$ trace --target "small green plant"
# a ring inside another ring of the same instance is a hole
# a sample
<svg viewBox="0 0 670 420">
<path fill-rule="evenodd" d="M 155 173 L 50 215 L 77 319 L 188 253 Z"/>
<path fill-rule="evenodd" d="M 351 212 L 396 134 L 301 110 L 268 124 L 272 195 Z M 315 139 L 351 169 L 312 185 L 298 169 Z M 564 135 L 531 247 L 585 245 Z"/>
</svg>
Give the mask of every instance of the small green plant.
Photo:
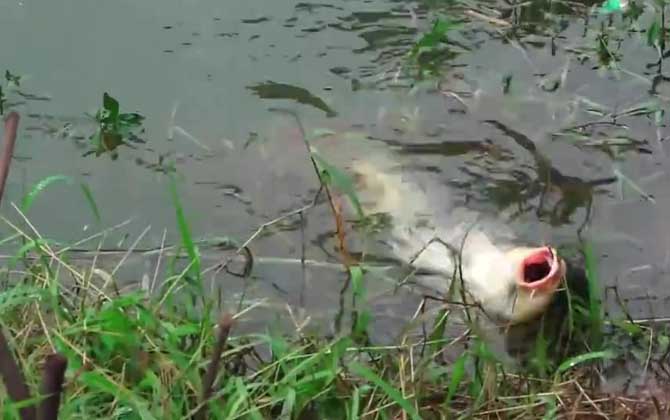
<svg viewBox="0 0 670 420">
<path fill-rule="evenodd" d="M 84 155 L 94 154 L 99 156 L 105 153 L 109 153 L 112 159 L 118 158 L 117 148 L 122 145 L 131 145 L 128 143 L 144 143 L 145 141 L 140 138 L 137 133 L 143 134 L 144 130 L 142 126 L 145 117 L 138 113 L 121 113 L 119 102 L 114 98 L 105 92 L 103 95 L 103 100 L 102 109 L 98 110 L 93 117 L 98 124 L 97 130 L 90 138 L 94 146 L 94 150 L 88 152 Z"/>
<path fill-rule="evenodd" d="M 662 61 L 666 46 L 666 39 L 668 35 L 668 31 L 666 26 L 665 11 L 667 4 L 667 0 L 658 0 L 653 2 L 655 13 L 654 18 L 647 30 L 647 44 L 656 49 L 659 53 L 660 58 Z"/>
<path fill-rule="evenodd" d="M 448 46 L 448 33 L 458 27 L 457 24 L 449 20 L 437 18 L 432 25 L 431 30 L 423 34 L 415 43 L 409 53 L 409 59 L 417 65 L 419 70 L 419 79 L 429 75 L 436 76 L 440 74 L 442 65 L 446 62 L 454 58 L 457 54 Z"/>
</svg>

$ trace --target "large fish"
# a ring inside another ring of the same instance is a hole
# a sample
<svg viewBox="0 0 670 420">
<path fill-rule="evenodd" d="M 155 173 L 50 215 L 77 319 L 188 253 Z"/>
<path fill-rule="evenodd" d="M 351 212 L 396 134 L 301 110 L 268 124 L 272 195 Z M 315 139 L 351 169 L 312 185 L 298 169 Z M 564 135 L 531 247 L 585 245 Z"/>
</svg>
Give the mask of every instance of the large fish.
<svg viewBox="0 0 670 420">
<path fill-rule="evenodd" d="M 445 294 L 451 290 L 456 298 L 463 298 L 498 324 L 519 324 L 533 320 L 546 311 L 552 301 L 567 271 L 566 263 L 554 247 L 548 246 L 522 246 L 503 225 L 480 220 L 474 212 L 460 211 L 450 205 L 448 190 L 443 186 L 416 173 L 409 173 L 381 156 L 354 161 L 349 168 L 355 178 L 360 201 L 366 213 L 384 213 L 391 217 L 387 241 L 396 257 L 429 275 L 417 276 L 416 283 Z"/>
</svg>

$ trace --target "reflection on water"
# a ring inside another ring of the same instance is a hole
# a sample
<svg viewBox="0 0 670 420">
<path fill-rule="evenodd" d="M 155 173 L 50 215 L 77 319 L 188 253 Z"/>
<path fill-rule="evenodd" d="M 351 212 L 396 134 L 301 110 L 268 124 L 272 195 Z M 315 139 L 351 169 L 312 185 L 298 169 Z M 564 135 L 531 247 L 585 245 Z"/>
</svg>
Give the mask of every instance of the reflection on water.
<svg viewBox="0 0 670 420">
<path fill-rule="evenodd" d="M 28 76 L 21 91 L 7 103 L 25 116 L 4 212 L 16 217 L 7 203 L 18 200 L 30 185 L 48 175 L 65 174 L 90 184 L 106 227 L 131 218 L 131 222 L 108 236 L 104 248 L 126 248 L 150 224 L 138 247 L 148 248 L 178 240 L 164 172 L 173 161 L 181 177 L 180 194 L 196 236 L 205 239 L 232 237 L 242 242 L 267 220 L 310 203 L 318 186 L 302 137 L 331 133 L 326 140 L 328 156 L 341 164 L 379 148 L 394 150 L 411 170 L 421 171 L 452 188 L 458 205 L 498 215 L 527 241 L 574 245 L 579 236 L 592 238 L 602 259 L 601 277 L 611 286 L 617 286 L 637 317 L 667 316 L 669 248 L 666 144 L 668 115 L 660 113 L 670 100 L 670 84 L 658 63 L 658 53 L 637 33 L 628 30 L 632 16 L 587 19 L 595 2 L 457 3 L 453 10 L 475 9 L 449 37 L 444 54 L 425 59 L 443 73 L 439 83 L 414 81 L 417 71 L 405 59 L 418 36 L 430 28 L 436 2 L 356 1 L 333 5 L 305 2 L 200 2 L 196 5 L 170 0 L 156 4 L 129 2 L 84 5 L 69 1 L 54 3 L 4 2 L 0 7 L 0 63 Z M 301 218 L 271 228 L 251 245 L 255 256 L 280 258 L 295 264 L 257 264 L 249 280 L 223 274 L 213 278 L 230 306 L 243 297 L 251 302 L 267 299 L 266 317 L 276 316 L 277 308 L 287 306 L 329 330 L 338 308 L 345 274 L 333 267 L 301 270 L 300 259 L 337 262 L 333 221 L 327 205 L 321 202 Z M 140 111 L 146 118 L 146 144 L 119 149 L 119 159 L 81 157 L 96 126 L 83 112 L 94 112 L 104 91 L 110 91 L 124 109 Z M 43 235 L 65 242 L 80 239 L 97 227 L 82 194 L 62 184 L 42 194 L 29 215 Z M 414 313 L 421 297 L 382 282 L 371 293 L 380 338 L 398 333 L 392 328 Z M 130 264 L 123 280 L 134 284 L 154 263 L 137 262 L 137 270 Z M 203 254 L 214 265 L 223 253 L 219 247 L 202 244 Z M 297 113 L 300 124 L 289 115 L 274 110 L 284 107 Z M 95 240 L 80 247 L 97 248 Z M 650 16 L 639 17 L 643 28 Z"/>
</svg>

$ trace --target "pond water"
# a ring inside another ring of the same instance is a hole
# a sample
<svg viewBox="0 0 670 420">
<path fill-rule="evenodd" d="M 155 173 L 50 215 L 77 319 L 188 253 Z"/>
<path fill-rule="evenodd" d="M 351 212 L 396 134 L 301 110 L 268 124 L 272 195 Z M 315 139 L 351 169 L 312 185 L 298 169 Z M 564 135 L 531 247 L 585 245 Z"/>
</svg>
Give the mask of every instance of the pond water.
<svg viewBox="0 0 670 420">
<path fill-rule="evenodd" d="M 623 15 L 597 16 L 599 4 L 584 2 L 457 2 L 353 1 L 325 3 L 253 0 L 246 1 L 76 2 L 71 0 L 30 2 L 10 0 L 0 3 L 0 68 L 23 76 L 21 92 L 8 97 L 8 106 L 22 113 L 21 132 L 2 212 L 12 220 L 21 220 L 9 203 L 18 203 L 35 182 L 55 174 L 69 175 L 76 182 L 53 185 L 38 197 L 27 215 L 43 236 L 70 243 L 129 219 L 128 223 L 108 234 L 102 248 L 128 248 L 138 239 L 137 250 L 177 243 L 179 237 L 163 163 L 176 160 L 180 195 L 195 238 L 246 240 L 261 224 L 310 202 L 319 187 L 293 117 L 277 109 L 293 111 L 308 134 L 328 128 L 342 137 L 364 138 L 396 151 L 419 169 L 450 185 L 463 206 L 484 212 L 497 212 L 523 237 L 531 241 L 573 245 L 580 234 L 593 242 L 603 283 L 616 288 L 635 318 L 670 317 L 670 250 L 668 149 L 668 114 L 660 113 L 670 102 L 670 82 L 656 48 L 648 45 L 645 31 L 652 22 L 651 3 L 632 3 L 644 12 L 636 20 Z M 310 261 L 337 263 L 335 229 L 328 206 L 323 202 L 305 214 L 303 230 L 298 218 L 290 219 L 251 244 L 258 261 L 249 280 L 219 273 L 213 280 L 231 306 L 242 294 L 251 302 L 264 302 L 249 319 L 249 328 L 261 327 L 276 314 L 312 317 L 312 322 L 330 327 L 340 308 L 340 290 L 346 277 L 336 264 L 308 266 L 304 272 L 296 262 L 304 255 Z M 143 144 L 118 148 L 119 158 L 83 156 L 96 124 L 84 115 L 100 108 L 104 91 L 120 101 L 121 111 L 145 115 Z M 398 326 L 415 312 L 421 297 L 386 282 L 371 283 L 370 301 L 375 312 L 376 336 L 396 335 Z M 441 79 L 416 80 L 417 67 L 407 64 L 410 49 L 441 13 L 461 19 L 440 59 L 428 55 L 424 66 L 443 70 Z M 153 275 L 157 254 L 130 256 L 117 274 L 127 284 L 136 284 L 144 273 Z M 224 257 L 220 247 L 202 245 L 204 267 L 211 267 Z M 99 224 L 78 185 L 87 182 L 101 213 Z M 330 152 L 336 162 L 367 151 L 352 146 Z M 106 255 L 98 264 L 114 267 L 124 253 Z M 99 240 L 80 244 L 81 249 L 97 249 Z M 607 294 L 610 310 L 617 310 L 613 295 Z"/>
</svg>

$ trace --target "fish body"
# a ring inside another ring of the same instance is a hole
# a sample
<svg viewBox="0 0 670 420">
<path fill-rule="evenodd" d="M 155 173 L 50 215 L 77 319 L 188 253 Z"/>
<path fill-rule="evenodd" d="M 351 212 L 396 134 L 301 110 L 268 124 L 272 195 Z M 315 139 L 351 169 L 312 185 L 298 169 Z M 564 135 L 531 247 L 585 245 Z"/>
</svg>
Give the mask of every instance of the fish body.
<svg viewBox="0 0 670 420">
<path fill-rule="evenodd" d="M 397 258 L 430 275 L 416 277 L 416 283 L 445 295 L 451 293 L 450 300 L 455 297 L 477 307 L 496 323 L 519 324 L 534 320 L 546 310 L 566 273 L 566 264 L 554 248 L 547 246 L 521 246 L 514 241 L 514 235 L 502 225 L 488 223 L 473 213 L 459 210 L 451 206 L 448 192 L 445 187 L 392 167 L 389 160 L 356 160 L 349 166 L 355 179 L 360 202 L 366 214 L 383 213 L 390 216 L 391 224 L 387 242 Z"/>
</svg>

